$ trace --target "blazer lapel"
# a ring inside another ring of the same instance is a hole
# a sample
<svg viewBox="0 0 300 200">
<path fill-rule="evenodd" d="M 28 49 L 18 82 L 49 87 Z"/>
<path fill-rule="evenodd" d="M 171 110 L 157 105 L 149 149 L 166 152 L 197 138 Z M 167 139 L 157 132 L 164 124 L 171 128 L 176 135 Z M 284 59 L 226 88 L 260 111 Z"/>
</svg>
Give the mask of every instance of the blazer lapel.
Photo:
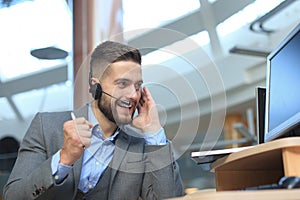
<svg viewBox="0 0 300 200">
<path fill-rule="evenodd" d="M 116 141 L 116 144 L 113 157 L 110 166 L 112 169 L 111 173 L 110 190 L 111 192 L 111 187 L 114 180 L 114 178 L 117 172 L 120 167 L 123 160 L 127 152 L 129 145 L 130 141 L 130 137 L 125 133 L 124 133 L 121 129 L 118 137 Z"/>
<path fill-rule="evenodd" d="M 87 103 L 86 105 L 74 111 L 75 116 L 78 117 L 83 117 L 87 119 L 88 119 L 88 106 L 89 106 Z"/>
<path fill-rule="evenodd" d="M 114 154 L 112 160 L 110 164 L 111 172 L 109 191 L 111 191 L 112 183 L 113 185 L 114 178 L 117 172 L 120 167 L 129 147 L 130 139 L 130 138 L 126 133 L 121 130 L 116 140 Z M 76 193 L 80 179 L 80 175 L 82 167 L 83 156 L 81 156 L 81 157 L 78 161 L 74 163 L 73 169 L 75 182 Z M 78 117 L 84 117 L 88 120 L 88 105 L 85 106 L 75 111 L 74 112 L 75 116 Z"/>
<path fill-rule="evenodd" d="M 73 167 L 74 183 L 74 189 L 75 187 L 74 193 L 74 197 L 76 196 L 79 183 L 80 179 L 81 172 L 83 159 L 83 155 L 74 163 Z M 78 117 L 86 117 L 84 118 L 88 119 L 88 105 L 86 105 L 74 111 L 75 116 Z"/>
<path fill-rule="evenodd" d="M 82 155 L 79 160 L 76 161 L 73 166 L 73 171 L 74 177 L 75 183 L 74 181 L 75 187 L 75 195 L 76 195 L 80 179 L 81 171 L 82 167 L 83 155 Z"/>
</svg>

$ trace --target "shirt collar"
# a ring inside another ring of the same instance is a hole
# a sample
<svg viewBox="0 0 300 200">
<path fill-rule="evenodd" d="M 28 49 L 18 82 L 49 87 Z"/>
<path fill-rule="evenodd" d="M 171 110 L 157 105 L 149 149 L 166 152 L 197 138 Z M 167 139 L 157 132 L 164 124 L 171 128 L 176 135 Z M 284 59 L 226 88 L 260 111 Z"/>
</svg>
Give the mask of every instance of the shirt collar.
<svg viewBox="0 0 300 200">
<path fill-rule="evenodd" d="M 88 107 L 88 121 L 92 123 L 94 127 L 97 123 L 98 125 L 98 122 L 92 110 L 91 103 L 90 103 Z"/>
<path fill-rule="evenodd" d="M 93 124 L 93 128 L 91 130 L 93 135 L 97 137 L 102 139 L 104 141 L 105 139 L 103 137 L 101 127 L 100 127 L 96 118 L 92 110 L 91 104 L 89 104 L 88 109 L 88 121 L 92 123 Z M 107 140 L 109 140 L 114 143 L 118 134 L 119 134 L 120 130 L 120 128 L 117 128 L 117 129 L 113 135 L 106 139 Z"/>
</svg>

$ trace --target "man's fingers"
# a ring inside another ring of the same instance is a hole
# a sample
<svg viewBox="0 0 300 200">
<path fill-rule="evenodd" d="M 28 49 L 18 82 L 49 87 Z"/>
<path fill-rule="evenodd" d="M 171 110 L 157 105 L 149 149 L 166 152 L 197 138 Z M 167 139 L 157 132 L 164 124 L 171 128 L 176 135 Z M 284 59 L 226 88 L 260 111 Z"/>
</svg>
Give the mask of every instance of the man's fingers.
<svg viewBox="0 0 300 200">
<path fill-rule="evenodd" d="M 80 117 L 73 120 L 77 123 L 83 123 L 87 120 L 83 117 Z"/>
<path fill-rule="evenodd" d="M 77 133 L 80 140 L 85 147 L 91 146 L 90 145 L 91 137 L 92 135 L 90 129 L 89 131 L 89 126 L 85 125 L 79 125 L 77 128 Z"/>
<path fill-rule="evenodd" d="M 91 143 L 91 139 L 89 138 L 83 137 L 82 136 L 81 141 L 84 146 L 85 147 L 89 147 Z"/>
<path fill-rule="evenodd" d="M 88 121 L 84 118 L 82 117 L 78 118 L 77 118 L 73 121 L 75 121 L 77 125 L 84 124 L 88 126 L 90 127 L 88 128 L 92 128 L 93 125 Z"/>
<path fill-rule="evenodd" d="M 79 136 L 81 137 L 90 138 L 91 136 L 92 135 L 90 130 L 78 130 Z"/>
<path fill-rule="evenodd" d="M 91 133 L 90 129 L 91 129 L 93 125 L 88 121 L 84 118 L 82 117 L 80 117 L 73 120 L 73 126 L 75 130 L 77 136 L 80 140 L 82 144 L 83 148 L 90 146 L 91 141 L 90 140 L 92 134 Z"/>
<path fill-rule="evenodd" d="M 149 100 L 152 101 L 153 101 L 151 94 L 148 88 L 146 87 L 142 88 L 145 90 L 143 90 L 145 99 L 146 102 L 148 100 L 149 102 Z"/>
<path fill-rule="evenodd" d="M 85 124 L 76 124 L 76 127 L 78 131 L 80 130 L 84 130 L 82 131 L 86 130 L 90 130 L 91 127 L 89 125 Z"/>
</svg>

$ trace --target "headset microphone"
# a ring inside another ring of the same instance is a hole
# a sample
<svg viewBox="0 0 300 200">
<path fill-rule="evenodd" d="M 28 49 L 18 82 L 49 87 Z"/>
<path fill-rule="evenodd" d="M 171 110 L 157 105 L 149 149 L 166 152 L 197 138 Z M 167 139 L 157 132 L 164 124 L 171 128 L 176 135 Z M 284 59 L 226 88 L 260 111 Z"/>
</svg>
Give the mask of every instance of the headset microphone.
<svg viewBox="0 0 300 200">
<path fill-rule="evenodd" d="M 116 99 L 118 102 L 122 102 L 124 104 L 128 106 L 130 106 L 130 101 L 128 100 L 122 100 L 115 97 L 103 91 L 101 92 L 111 97 L 112 98 Z"/>
</svg>

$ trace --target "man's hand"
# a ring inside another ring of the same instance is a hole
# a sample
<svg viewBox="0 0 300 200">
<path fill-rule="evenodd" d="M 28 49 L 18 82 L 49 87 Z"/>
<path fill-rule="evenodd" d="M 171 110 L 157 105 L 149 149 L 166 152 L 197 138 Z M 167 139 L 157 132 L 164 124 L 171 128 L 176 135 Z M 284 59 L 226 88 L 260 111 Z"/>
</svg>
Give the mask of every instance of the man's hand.
<svg viewBox="0 0 300 200">
<path fill-rule="evenodd" d="M 152 97 L 148 89 L 149 88 L 144 87 L 142 91 L 142 95 L 141 98 L 137 107 L 138 111 L 138 116 L 137 116 L 133 119 L 132 124 L 135 127 L 139 129 L 143 132 L 156 132 L 161 129 L 161 125 L 159 119 L 158 113 L 155 102 Z"/>
<path fill-rule="evenodd" d="M 84 118 L 76 118 L 78 119 L 71 120 L 64 123 L 63 129 L 64 137 L 64 141 L 63 146 L 60 153 L 60 163 L 71 166 L 75 163 L 75 161 L 79 159 L 83 153 L 85 147 L 86 147 L 90 146 L 91 134 L 90 127 L 91 129 L 93 125 Z"/>
</svg>

